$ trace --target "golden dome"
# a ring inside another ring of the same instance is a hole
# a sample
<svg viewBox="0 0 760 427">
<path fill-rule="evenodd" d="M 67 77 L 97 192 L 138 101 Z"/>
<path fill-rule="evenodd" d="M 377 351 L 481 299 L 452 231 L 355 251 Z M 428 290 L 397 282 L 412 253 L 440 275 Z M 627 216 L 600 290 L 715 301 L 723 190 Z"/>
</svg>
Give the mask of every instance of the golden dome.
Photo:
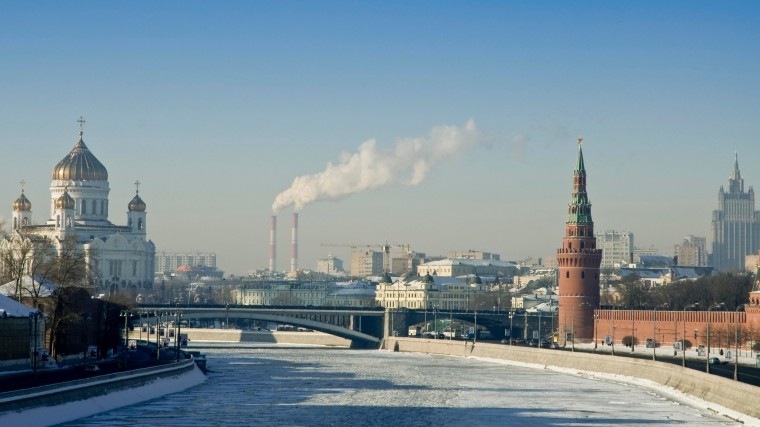
<svg viewBox="0 0 760 427">
<path fill-rule="evenodd" d="M 59 209 L 75 209 L 75 202 L 73 198 L 69 194 L 67 190 L 64 190 L 64 193 L 60 197 L 56 199 L 55 206 Z"/>
<path fill-rule="evenodd" d="M 139 194 L 136 194 L 133 199 L 132 199 L 128 205 L 128 210 L 130 211 L 145 212 L 146 208 L 146 204 L 144 202 L 139 196 Z"/>
<path fill-rule="evenodd" d="M 101 162 L 94 156 L 85 144 L 82 138 L 82 133 L 80 130 L 80 138 L 70 153 L 55 166 L 52 172 L 52 180 L 77 181 L 108 181 L 108 172 Z"/>
<path fill-rule="evenodd" d="M 26 197 L 22 191 L 20 197 L 15 200 L 13 204 L 13 211 L 31 211 L 32 206 L 30 201 Z"/>
</svg>

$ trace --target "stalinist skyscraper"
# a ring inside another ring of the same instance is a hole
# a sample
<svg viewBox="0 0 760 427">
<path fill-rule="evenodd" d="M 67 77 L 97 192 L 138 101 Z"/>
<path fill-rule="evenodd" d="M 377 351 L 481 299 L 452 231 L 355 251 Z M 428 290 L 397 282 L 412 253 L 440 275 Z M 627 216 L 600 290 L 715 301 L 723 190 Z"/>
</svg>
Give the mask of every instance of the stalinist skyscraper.
<svg viewBox="0 0 760 427">
<path fill-rule="evenodd" d="M 712 252 L 710 262 L 713 267 L 722 272 L 738 272 L 744 270 L 744 260 L 746 255 L 756 254 L 760 246 L 760 212 L 755 211 L 755 199 L 753 190 L 751 186 L 746 193 L 744 189 L 744 181 L 740 174 L 738 162 L 738 155 L 735 155 L 734 169 L 729 181 L 728 192 L 721 186 L 718 197 L 718 209 L 713 211 L 712 222 Z"/>
<path fill-rule="evenodd" d="M 582 138 L 579 137 L 577 161 L 573 178 L 573 190 L 568 209 L 565 235 L 562 248 L 557 250 L 557 258 L 559 269 L 559 309 L 558 316 L 560 345 L 564 343 L 570 336 L 575 340 L 589 341 L 593 339 L 594 329 L 593 310 L 599 308 L 600 296 L 599 273 L 603 250 L 597 248 L 594 234 L 591 207 L 586 190 L 586 173 L 582 150 Z"/>
</svg>

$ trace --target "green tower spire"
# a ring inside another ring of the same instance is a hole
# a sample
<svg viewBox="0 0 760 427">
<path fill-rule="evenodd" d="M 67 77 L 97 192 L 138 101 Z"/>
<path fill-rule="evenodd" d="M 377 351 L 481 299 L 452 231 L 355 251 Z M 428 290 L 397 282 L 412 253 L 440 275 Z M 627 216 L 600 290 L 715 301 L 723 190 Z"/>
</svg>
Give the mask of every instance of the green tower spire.
<svg viewBox="0 0 760 427">
<path fill-rule="evenodd" d="M 593 223 L 591 212 L 591 207 L 586 190 L 586 173 L 582 150 L 582 143 L 583 137 L 578 137 L 578 153 L 576 167 L 574 171 L 573 186 L 573 190 L 568 208 L 568 218 L 567 223 Z"/>
</svg>

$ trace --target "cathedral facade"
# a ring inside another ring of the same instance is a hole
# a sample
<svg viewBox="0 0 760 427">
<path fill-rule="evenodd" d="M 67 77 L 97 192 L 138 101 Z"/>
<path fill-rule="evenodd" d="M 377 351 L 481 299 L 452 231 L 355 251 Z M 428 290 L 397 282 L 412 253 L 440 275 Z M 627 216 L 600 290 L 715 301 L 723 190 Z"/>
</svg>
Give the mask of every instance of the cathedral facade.
<svg viewBox="0 0 760 427">
<path fill-rule="evenodd" d="M 80 126 L 79 139 L 71 151 L 53 168 L 49 201 L 50 217 L 43 222 L 35 224 L 32 220 L 32 205 L 22 189 L 20 197 L 14 202 L 11 223 L 12 231 L 20 236 L 44 236 L 58 247 L 67 239 L 75 240 L 77 248 L 82 250 L 86 258 L 89 285 L 93 287 L 96 293 L 111 293 L 118 292 L 134 295 L 152 288 L 155 271 L 155 244 L 147 238 L 147 220 L 146 205 L 139 195 L 139 182 L 136 183 L 136 194 L 127 205 L 127 225 L 115 225 L 109 219 L 109 185 L 107 169 L 94 155 L 83 141 L 83 132 Z"/>
</svg>

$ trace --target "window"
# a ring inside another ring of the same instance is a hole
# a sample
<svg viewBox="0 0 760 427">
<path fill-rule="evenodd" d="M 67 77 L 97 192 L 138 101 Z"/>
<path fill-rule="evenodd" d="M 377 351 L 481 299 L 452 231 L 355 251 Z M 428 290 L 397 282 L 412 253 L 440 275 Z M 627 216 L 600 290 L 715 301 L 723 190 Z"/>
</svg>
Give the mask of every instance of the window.
<svg viewBox="0 0 760 427">
<path fill-rule="evenodd" d="M 87 213 L 86 210 L 87 205 L 86 204 L 86 200 L 82 199 L 84 200 L 81 200 L 81 212 L 79 213 L 83 214 L 83 215 Z"/>
<path fill-rule="evenodd" d="M 569 280 L 570 276 L 569 271 L 567 271 L 566 274 L 566 278 L 568 278 Z"/>
</svg>

